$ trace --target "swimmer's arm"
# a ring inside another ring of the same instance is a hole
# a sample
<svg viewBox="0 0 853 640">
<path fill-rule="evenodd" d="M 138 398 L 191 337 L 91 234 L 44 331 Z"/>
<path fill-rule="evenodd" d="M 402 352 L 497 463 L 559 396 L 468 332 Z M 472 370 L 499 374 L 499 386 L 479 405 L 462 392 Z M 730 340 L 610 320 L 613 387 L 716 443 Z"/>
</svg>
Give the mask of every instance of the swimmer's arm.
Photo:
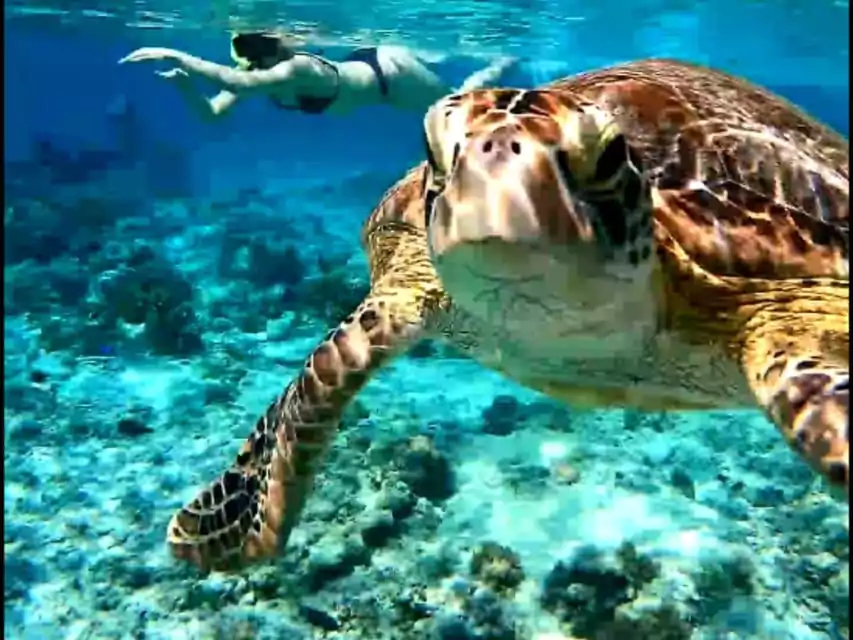
<svg viewBox="0 0 853 640">
<path fill-rule="evenodd" d="M 455 92 L 461 93 L 477 89 L 483 88 L 494 83 L 504 71 L 516 61 L 516 58 L 507 57 L 499 60 L 486 67 L 475 72 L 465 79 L 461 86 Z"/>
<path fill-rule="evenodd" d="M 182 71 L 181 71 L 173 76 L 185 102 L 204 120 L 214 120 L 229 112 L 239 99 L 238 95 L 224 89 L 210 99 L 202 95 L 192 83 L 191 78 Z"/>
<path fill-rule="evenodd" d="M 230 112 L 231 108 L 239 99 L 239 95 L 226 90 L 221 91 L 211 98 L 207 98 L 188 88 L 184 93 L 186 100 L 194 110 L 205 120 L 214 120 Z"/>
<path fill-rule="evenodd" d="M 239 100 L 239 96 L 232 92 L 226 90 L 222 90 L 210 99 L 206 99 L 211 115 L 216 116 L 223 115 L 228 112 L 235 103 Z"/>
<path fill-rule="evenodd" d="M 293 80 L 292 65 L 287 63 L 281 63 L 268 70 L 249 70 L 236 69 L 204 60 L 182 52 L 176 61 L 180 67 L 188 73 L 201 77 L 209 81 L 222 91 L 226 91 L 236 94 L 243 94 L 264 91 L 268 91 L 271 87 Z"/>
</svg>

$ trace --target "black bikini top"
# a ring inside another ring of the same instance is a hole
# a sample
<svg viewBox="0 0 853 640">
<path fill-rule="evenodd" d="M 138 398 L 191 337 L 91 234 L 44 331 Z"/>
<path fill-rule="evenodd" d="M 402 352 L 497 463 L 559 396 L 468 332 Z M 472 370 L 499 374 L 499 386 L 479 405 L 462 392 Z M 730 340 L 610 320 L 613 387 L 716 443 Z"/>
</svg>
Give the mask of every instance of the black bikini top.
<svg viewBox="0 0 853 640">
<path fill-rule="evenodd" d="M 296 96 L 296 105 L 283 104 L 273 96 L 269 97 L 279 109 L 290 111 L 297 111 L 308 114 L 322 114 L 338 98 L 340 87 L 339 73 L 336 65 L 321 57 L 307 52 L 299 52 L 294 55 L 313 57 L 329 67 L 334 71 L 337 80 L 334 93 L 330 96 L 326 97 Z M 389 90 L 387 79 L 379 64 L 376 47 L 366 47 L 354 50 L 344 60 L 345 62 L 354 61 L 363 62 L 369 65 L 376 75 L 381 95 L 387 97 Z"/>
<path fill-rule="evenodd" d="M 274 105 L 283 110 L 290 111 L 297 111 L 308 114 L 322 114 L 337 98 L 339 93 L 340 85 L 338 70 L 336 66 L 327 60 L 319 56 L 305 52 L 299 52 L 294 56 L 305 56 L 314 58 L 326 65 L 334 71 L 336 79 L 335 90 L 331 96 L 325 97 L 301 96 L 295 96 L 296 105 L 283 104 L 274 96 L 269 96 Z"/>
</svg>

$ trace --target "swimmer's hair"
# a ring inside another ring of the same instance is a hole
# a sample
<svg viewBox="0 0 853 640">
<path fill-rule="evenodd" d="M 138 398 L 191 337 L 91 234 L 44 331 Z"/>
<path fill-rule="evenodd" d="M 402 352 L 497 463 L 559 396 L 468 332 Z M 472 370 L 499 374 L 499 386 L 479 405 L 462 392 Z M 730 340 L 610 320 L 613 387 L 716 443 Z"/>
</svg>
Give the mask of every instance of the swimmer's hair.
<svg viewBox="0 0 853 640">
<path fill-rule="evenodd" d="M 293 57 L 295 52 L 281 33 L 268 32 L 255 32 L 233 33 L 231 39 L 231 57 L 238 66 L 245 69 L 259 69 L 270 66 L 270 61 L 274 60 L 273 64 L 287 60 Z"/>
</svg>

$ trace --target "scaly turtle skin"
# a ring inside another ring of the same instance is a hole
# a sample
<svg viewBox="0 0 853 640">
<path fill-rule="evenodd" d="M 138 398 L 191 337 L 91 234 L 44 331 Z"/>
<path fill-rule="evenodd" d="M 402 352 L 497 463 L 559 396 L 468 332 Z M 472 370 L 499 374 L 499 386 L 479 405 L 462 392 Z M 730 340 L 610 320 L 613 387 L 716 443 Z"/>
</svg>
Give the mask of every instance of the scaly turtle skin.
<svg viewBox="0 0 853 640">
<path fill-rule="evenodd" d="M 171 519 L 167 537 L 174 554 L 205 568 L 227 569 L 278 553 L 295 525 L 323 456 L 336 432 L 343 409 L 378 368 L 425 336 L 444 336 L 482 363 L 552 397 L 577 404 L 661 409 L 762 408 L 788 441 L 832 486 L 847 495 L 849 390 L 848 141 L 778 97 L 743 80 L 710 69 L 674 61 L 648 60 L 581 74 L 535 90 L 483 90 L 442 98 L 425 117 L 427 162 L 411 170 L 387 194 L 365 224 L 363 240 L 369 255 L 372 287 L 365 301 L 318 345 L 299 374 L 262 416 L 230 469 Z"/>
</svg>

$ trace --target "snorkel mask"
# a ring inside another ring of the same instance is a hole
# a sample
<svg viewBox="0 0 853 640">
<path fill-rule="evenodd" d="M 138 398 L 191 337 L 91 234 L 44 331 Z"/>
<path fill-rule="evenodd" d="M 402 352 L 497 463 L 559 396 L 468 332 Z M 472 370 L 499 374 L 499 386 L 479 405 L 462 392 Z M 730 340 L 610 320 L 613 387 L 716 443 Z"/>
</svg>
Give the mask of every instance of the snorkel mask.
<svg viewBox="0 0 853 640">
<path fill-rule="evenodd" d="M 274 60 L 274 64 L 289 59 L 293 56 L 293 50 L 284 43 L 281 35 L 273 32 L 232 33 L 231 42 L 231 58 L 241 69 L 258 69 L 271 66 L 270 61 Z"/>
</svg>

